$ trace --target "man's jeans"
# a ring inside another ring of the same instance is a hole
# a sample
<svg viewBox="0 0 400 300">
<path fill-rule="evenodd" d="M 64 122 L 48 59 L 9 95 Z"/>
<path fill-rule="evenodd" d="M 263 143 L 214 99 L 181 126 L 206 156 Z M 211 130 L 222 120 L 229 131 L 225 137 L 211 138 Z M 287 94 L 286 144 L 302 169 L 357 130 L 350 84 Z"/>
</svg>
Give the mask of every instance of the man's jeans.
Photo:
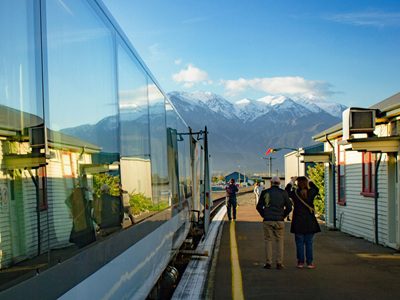
<svg viewBox="0 0 400 300">
<path fill-rule="evenodd" d="M 283 264 L 284 240 L 284 233 L 285 225 L 284 221 L 263 221 L 264 236 L 266 256 L 266 264 L 272 264 L 272 240 L 276 241 L 275 242 L 276 258 L 276 264 Z"/>
<path fill-rule="evenodd" d="M 306 262 L 308 265 L 313 263 L 313 242 L 314 234 L 295 234 L 296 251 L 298 264 L 299 263 L 303 263 L 304 265 L 304 255 L 306 255 Z"/>
<path fill-rule="evenodd" d="M 228 198 L 227 203 L 227 209 L 228 219 L 230 220 L 232 219 L 231 210 L 232 208 L 233 214 L 233 219 L 236 219 L 236 212 L 237 202 L 236 198 Z"/>
</svg>

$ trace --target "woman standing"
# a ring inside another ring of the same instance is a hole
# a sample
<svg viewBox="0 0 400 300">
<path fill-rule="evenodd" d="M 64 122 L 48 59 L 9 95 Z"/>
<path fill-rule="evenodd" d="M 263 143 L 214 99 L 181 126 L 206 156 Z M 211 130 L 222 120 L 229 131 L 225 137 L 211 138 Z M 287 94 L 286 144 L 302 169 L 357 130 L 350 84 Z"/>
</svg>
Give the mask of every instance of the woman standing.
<svg viewBox="0 0 400 300">
<path fill-rule="evenodd" d="M 313 262 L 313 244 L 314 234 L 321 231 L 315 216 L 314 202 L 314 198 L 318 195 L 319 191 L 316 185 L 305 176 L 297 177 L 297 189 L 295 186 L 296 177 L 292 177 L 290 183 L 286 186 L 286 190 L 293 202 L 294 206 L 291 227 L 291 233 L 295 233 L 295 237 L 297 260 L 297 267 L 301 269 L 304 268 L 304 263 L 307 262 L 307 268 L 312 269 L 316 268 Z"/>
</svg>

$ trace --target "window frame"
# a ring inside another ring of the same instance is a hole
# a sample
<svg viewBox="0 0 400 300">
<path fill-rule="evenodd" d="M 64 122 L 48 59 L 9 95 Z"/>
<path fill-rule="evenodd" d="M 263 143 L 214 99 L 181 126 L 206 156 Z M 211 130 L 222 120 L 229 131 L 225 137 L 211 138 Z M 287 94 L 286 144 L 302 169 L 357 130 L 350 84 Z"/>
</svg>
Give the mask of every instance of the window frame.
<svg viewBox="0 0 400 300">
<path fill-rule="evenodd" d="M 338 145 L 337 160 L 338 160 L 337 169 L 337 191 L 338 195 L 337 200 L 337 204 L 340 205 L 345 206 L 346 204 L 346 192 L 345 194 L 346 188 L 345 182 L 346 174 L 346 168 L 345 170 L 346 162 L 346 157 L 345 152 L 342 145 Z M 341 183 L 343 183 L 344 194 L 344 198 L 341 198 Z M 340 174 L 343 169 L 343 175 Z"/>
</svg>

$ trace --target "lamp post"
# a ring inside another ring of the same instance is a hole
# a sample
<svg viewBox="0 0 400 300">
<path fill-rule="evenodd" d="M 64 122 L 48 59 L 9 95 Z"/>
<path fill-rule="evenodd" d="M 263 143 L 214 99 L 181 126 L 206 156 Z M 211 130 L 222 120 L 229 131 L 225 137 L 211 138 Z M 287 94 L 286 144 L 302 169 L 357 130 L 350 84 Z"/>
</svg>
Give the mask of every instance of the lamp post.
<svg viewBox="0 0 400 300">
<path fill-rule="evenodd" d="M 282 150 L 289 150 L 296 151 L 297 163 L 297 177 L 300 176 L 300 162 L 299 160 L 300 156 L 300 152 L 299 148 L 281 147 L 279 148 L 269 148 L 266 153 L 267 156 L 270 153 L 276 152 Z"/>
<path fill-rule="evenodd" d="M 261 158 L 266 160 L 266 169 L 268 173 L 267 176 L 268 174 L 271 178 L 272 174 L 272 159 L 276 159 L 272 157 L 261 157 Z"/>
</svg>

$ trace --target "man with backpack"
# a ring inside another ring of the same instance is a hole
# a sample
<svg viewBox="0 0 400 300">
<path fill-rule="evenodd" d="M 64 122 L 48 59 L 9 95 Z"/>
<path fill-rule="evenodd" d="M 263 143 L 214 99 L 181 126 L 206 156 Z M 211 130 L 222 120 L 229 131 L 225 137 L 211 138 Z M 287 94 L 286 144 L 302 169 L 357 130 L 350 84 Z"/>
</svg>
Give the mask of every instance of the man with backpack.
<svg viewBox="0 0 400 300">
<path fill-rule="evenodd" d="M 256 208 L 263 220 L 263 224 L 266 258 L 266 262 L 264 266 L 265 269 L 270 269 L 272 265 L 272 240 L 274 240 L 276 245 L 276 268 L 280 270 L 284 268 L 283 265 L 284 239 L 285 225 L 284 220 L 289 214 L 292 209 L 292 205 L 287 192 L 279 187 L 280 183 L 279 177 L 275 176 L 271 178 L 271 188 L 262 191 Z"/>
</svg>

